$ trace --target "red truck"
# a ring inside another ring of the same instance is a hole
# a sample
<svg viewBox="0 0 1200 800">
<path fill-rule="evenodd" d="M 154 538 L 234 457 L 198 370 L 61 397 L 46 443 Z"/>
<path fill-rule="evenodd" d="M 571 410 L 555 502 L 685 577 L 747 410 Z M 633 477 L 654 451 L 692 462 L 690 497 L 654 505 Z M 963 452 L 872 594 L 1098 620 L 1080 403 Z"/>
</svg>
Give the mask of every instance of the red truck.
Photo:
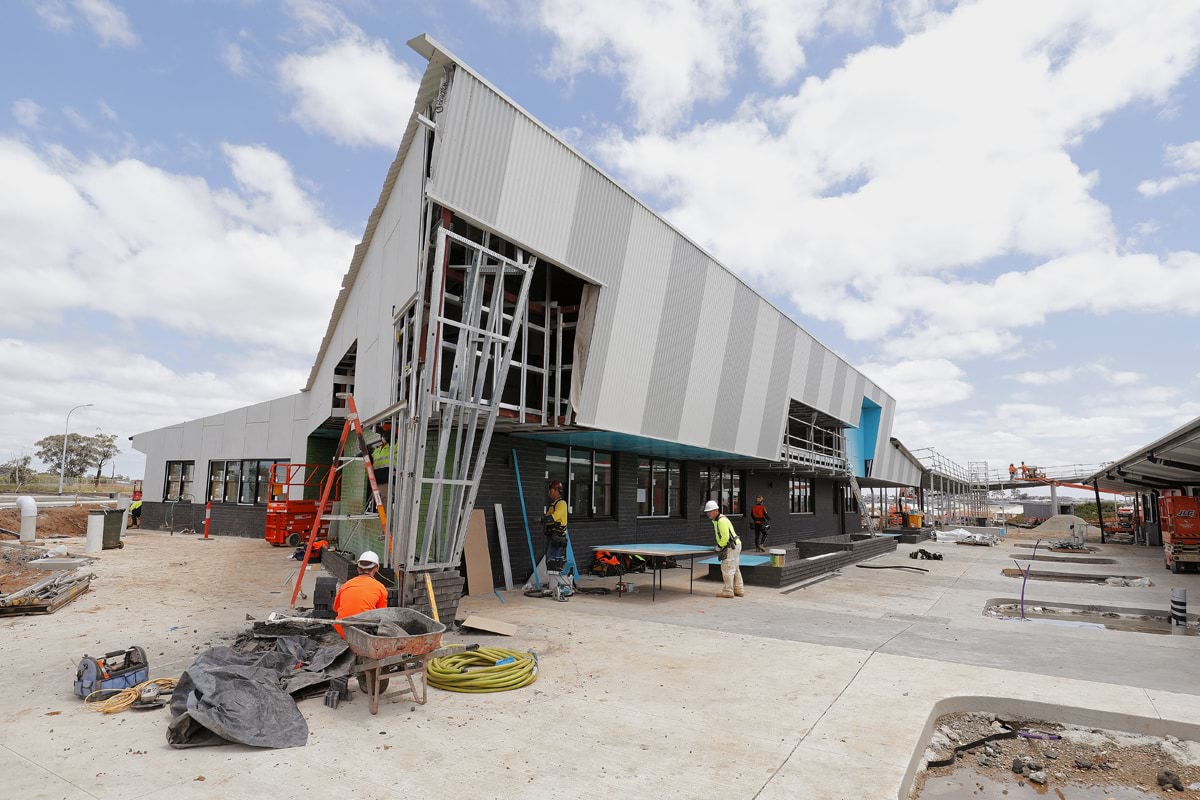
<svg viewBox="0 0 1200 800">
<path fill-rule="evenodd" d="M 1165 567 L 1175 573 L 1180 573 L 1189 565 L 1200 565 L 1200 498 L 1176 496 L 1168 496 L 1159 498 L 1159 508 L 1164 551 Z"/>
</svg>

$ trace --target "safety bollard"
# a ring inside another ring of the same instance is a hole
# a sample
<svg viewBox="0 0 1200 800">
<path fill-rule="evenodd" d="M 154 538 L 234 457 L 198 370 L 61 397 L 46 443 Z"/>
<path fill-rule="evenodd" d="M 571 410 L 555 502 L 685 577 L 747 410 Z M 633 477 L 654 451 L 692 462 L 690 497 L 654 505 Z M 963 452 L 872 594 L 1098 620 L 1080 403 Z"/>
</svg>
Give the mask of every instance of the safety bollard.
<svg viewBox="0 0 1200 800">
<path fill-rule="evenodd" d="M 207 501 L 205 508 L 204 533 L 202 541 L 210 541 L 211 508 L 212 506 L 211 501 Z"/>
<path fill-rule="evenodd" d="M 1186 632 L 1187 620 L 1187 612 L 1186 589 L 1182 588 L 1172 588 L 1171 593 L 1171 604 L 1170 619 L 1172 631 L 1181 633 Z"/>
</svg>

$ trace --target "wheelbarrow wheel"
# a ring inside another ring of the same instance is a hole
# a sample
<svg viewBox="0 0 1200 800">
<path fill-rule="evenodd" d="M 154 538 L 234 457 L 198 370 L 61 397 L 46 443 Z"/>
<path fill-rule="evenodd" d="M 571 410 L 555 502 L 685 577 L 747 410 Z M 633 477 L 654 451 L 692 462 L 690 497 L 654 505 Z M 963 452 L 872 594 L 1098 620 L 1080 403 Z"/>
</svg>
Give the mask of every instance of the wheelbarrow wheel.
<svg viewBox="0 0 1200 800">
<path fill-rule="evenodd" d="M 357 676 L 358 687 L 360 691 L 365 694 L 370 694 L 370 686 L 369 677 L 367 673 L 362 673 Z M 389 679 L 382 677 L 379 681 L 379 690 L 380 694 L 384 693 L 388 687 Z"/>
</svg>

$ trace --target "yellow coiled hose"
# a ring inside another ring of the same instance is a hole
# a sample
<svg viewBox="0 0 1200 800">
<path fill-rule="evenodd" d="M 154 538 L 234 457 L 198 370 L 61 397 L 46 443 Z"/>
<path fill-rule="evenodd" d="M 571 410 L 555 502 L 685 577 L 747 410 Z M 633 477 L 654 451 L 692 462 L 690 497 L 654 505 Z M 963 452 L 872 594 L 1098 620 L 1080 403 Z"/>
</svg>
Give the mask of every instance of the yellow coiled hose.
<svg viewBox="0 0 1200 800">
<path fill-rule="evenodd" d="M 487 693 L 514 690 L 536 682 L 538 667 L 536 656 L 532 653 L 492 647 L 480 647 L 475 649 L 434 658 L 427 663 L 426 677 L 428 685 L 442 690 L 469 693 Z M 514 660 L 505 664 L 496 663 L 510 658 Z"/>
</svg>

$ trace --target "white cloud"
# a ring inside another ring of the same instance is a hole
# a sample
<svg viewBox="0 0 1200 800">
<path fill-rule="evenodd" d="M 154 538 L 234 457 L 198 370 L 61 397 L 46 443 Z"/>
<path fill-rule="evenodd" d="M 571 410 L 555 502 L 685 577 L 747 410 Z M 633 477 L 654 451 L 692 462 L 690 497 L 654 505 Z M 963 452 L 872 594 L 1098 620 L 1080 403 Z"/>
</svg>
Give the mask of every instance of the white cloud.
<svg viewBox="0 0 1200 800">
<path fill-rule="evenodd" d="M 47 26 L 54 30 L 66 32 L 72 29 L 74 21 L 65 0 L 35 0 L 33 6 L 35 11 Z"/>
<path fill-rule="evenodd" d="M 948 358 L 1001 353 L 1021 343 L 1015 332 L 1063 311 L 1200 310 L 1196 292 L 1200 261 L 1194 252 L 1156 256 L 1124 253 L 1107 207 L 1092 195 L 1100 175 L 1081 171 L 1070 151 L 1111 114 L 1136 101 L 1163 103 L 1200 56 L 1200 5 L 1156 5 L 1152 13 L 1128 3 L 1078 0 L 1047 5 L 1029 0 L 982 0 L 958 6 L 894 47 L 875 46 L 857 53 L 824 80 L 810 76 L 796 93 L 743 105 L 733 119 L 702 124 L 676 134 L 615 135 L 599 144 L 600 155 L 635 190 L 654 196 L 673 221 L 746 277 L 789 295 L 800 312 L 839 323 L 854 340 L 882 340 L 889 356 L 934 351 Z M 956 274 L 999 259 L 1038 265 L 994 276 Z"/>
<path fill-rule="evenodd" d="M 1159 195 L 1200 182 L 1200 140 L 1183 144 L 1166 146 L 1164 160 L 1167 165 L 1175 170 L 1176 174 L 1162 179 L 1141 181 L 1137 188 L 1142 195 L 1149 197 Z"/>
<path fill-rule="evenodd" d="M 19 140 L 0 139 L 0 284 L 5 287 L 5 324 L 9 331 L 44 326 L 76 308 L 105 312 L 125 320 L 148 319 L 189 334 L 214 336 L 243 346 L 266 346 L 309 357 L 320 341 L 343 272 L 356 238 L 332 225 L 296 181 L 286 160 L 264 147 L 225 145 L 222 149 L 238 187 L 232 190 L 213 187 L 201 178 L 168 172 L 135 159 L 81 160 L 62 147 L 39 152 Z"/>
<path fill-rule="evenodd" d="M 409 117 L 419 84 L 419 75 L 406 64 L 396 61 L 385 42 L 350 36 L 305 53 L 288 55 L 277 68 L 285 89 L 294 96 L 293 118 L 308 130 L 322 132 L 346 145 L 369 145 L 393 148 L 398 146 Z"/>
<path fill-rule="evenodd" d="M 896 398 L 898 406 L 907 409 L 929 408 L 947 405 L 964 400 L 972 395 L 973 387 L 965 379 L 965 372 L 952 362 L 941 358 L 930 358 L 900 361 L 893 363 L 869 363 L 861 365 L 859 369 L 874 382 L 883 387 Z"/>
<path fill-rule="evenodd" d="M 105 45 L 115 45 L 130 47 L 136 44 L 138 40 L 132 29 L 124 12 L 109 0 L 73 0 L 77 9 Z"/>
<path fill-rule="evenodd" d="M 1069 380 L 1075 372 L 1070 368 L 1041 371 L 1026 371 L 1009 377 L 1020 383 L 1037 386 L 1042 386 L 1063 383 Z"/>
<path fill-rule="evenodd" d="M 131 47 L 137 44 L 138 40 L 124 11 L 110 0 L 71 0 L 74 10 L 70 8 L 65 0 L 34 0 L 34 10 L 47 26 L 56 31 L 67 32 L 73 29 L 77 16 L 81 17 L 105 46 L 112 45 Z"/>
<path fill-rule="evenodd" d="M 101 113 L 106 119 L 113 122 L 118 121 L 119 118 L 116 112 L 103 100 L 98 100 L 97 103 Z"/>
<path fill-rule="evenodd" d="M 182 371 L 115 343 L 85 339 L 68 343 L 32 342 L 0 337 L 0 373 L 20 381 L 21 391 L 0 393 L 0 416 L 6 423 L 0 430 L 0 453 L 31 451 L 34 442 L 44 436 L 61 432 L 65 413 L 73 404 L 92 403 L 93 407 L 74 412 L 71 421 L 73 430 L 91 433 L 97 427 L 118 436 L 118 445 L 126 453 L 118 460 L 117 469 L 140 475 L 140 456 L 132 452 L 127 436 L 276 397 L 298 390 L 307 376 L 301 365 L 287 365 L 265 353 L 249 350 L 223 370 Z"/>
<path fill-rule="evenodd" d="M 31 99 L 25 98 L 16 100 L 13 104 L 12 109 L 13 117 L 19 125 L 26 128 L 33 129 L 38 127 L 43 109 L 40 105 Z"/>
<path fill-rule="evenodd" d="M 240 45 L 234 42 L 229 42 L 224 45 L 221 51 L 221 56 L 222 60 L 231 73 L 240 76 L 246 76 L 249 72 L 246 55 Z"/>
<path fill-rule="evenodd" d="M 90 122 L 85 115 L 73 107 L 69 106 L 65 106 L 62 110 L 63 115 L 81 132 L 87 133 L 91 131 L 92 127 Z"/>
<path fill-rule="evenodd" d="M 687 116 L 695 104 L 724 98 L 738 69 L 739 56 L 744 49 L 754 52 L 760 75 L 777 87 L 797 76 L 806 65 L 805 45 L 823 32 L 867 34 L 879 15 L 881 0 L 617 0 L 605 4 L 585 0 L 514 0 L 508 4 L 490 0 L 473 0 L 493 18 L 530 20 L 556 38 L 548 74 L 569 80 L 586 71 L 620 75 L 638 126 L 655 130 L 668 129 Z"/>
</svg>

